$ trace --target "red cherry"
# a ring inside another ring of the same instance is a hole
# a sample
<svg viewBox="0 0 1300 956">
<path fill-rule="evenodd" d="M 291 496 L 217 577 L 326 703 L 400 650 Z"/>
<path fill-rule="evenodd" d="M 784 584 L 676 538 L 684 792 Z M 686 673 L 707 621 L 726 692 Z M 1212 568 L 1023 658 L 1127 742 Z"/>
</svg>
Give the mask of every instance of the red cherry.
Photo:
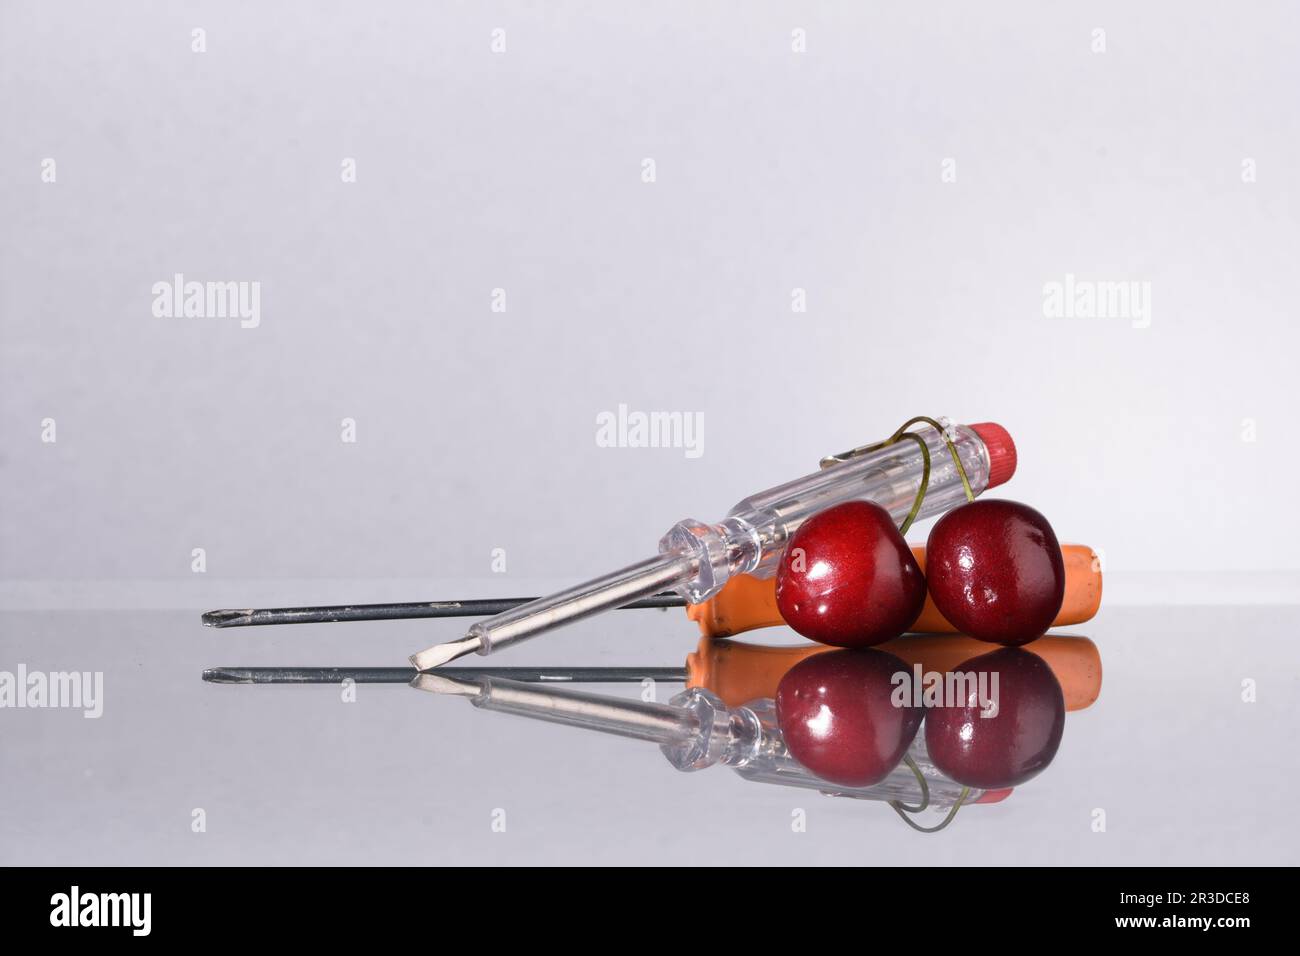
<svg viewBox="0 0 1300 956">
<path fill-rule="evenodd" d="M 918 618 L 925 600 L 925 578 L 913 554 L 885 509 L 871 502 L 853 501 L 822 511 L 804 523 L 790 539 L 777 571 L 776 601 L 783 618 L 797 632 L 813 640 L 840 647 L 866 647 L 897 637 Z"/>
<path fill-rule="evenodd" d="M 1064 728 L 1065 710 L 1062 689 L 1050 666 L 1037 655 L 1018 648 L 1005 648 L 973 658 L 954 668 L 952 674 L 986 675 L 984 694 L 996 701 L 996 713 L 983 718 L 978 684 L 967 683 L 968 697 L 963 706 L 930 707 L 925 716 L 925 739 L 931 761 L 941 771 L 962 785 L 988 790 L 1019 786 L 1047 767 L 1057 752 Z"/>
<path fill-rule="evenodd" d="M 981 500 L 964 505 L 945 514 L 930 531 L 926 552 L 926 577 L 930 595 L 945 618 L 963 632 L 984 641 L 1012 646 L 1027 643 L 1042 635 L 1051 626 L 1063 603 L 1066 576 L 1059 543 L 1051 526 L 1043 515 L 1027 505 L 1007 500 Z"/>
<path fill-rule="evenodd" d="M 825 780 L 845 786 L 864 787 L 880 782 L 898 765 L 917 732 L 924 715 L 923 707 L 895 706 L 892 700 L 895 674 L 910 672 L 907 664 L 892 654 L 868 648 L 819 653 L 796 664 L 781 678 L 776 695 L 777 719 L 790 754 L 809 771 Z"/>
</svg>

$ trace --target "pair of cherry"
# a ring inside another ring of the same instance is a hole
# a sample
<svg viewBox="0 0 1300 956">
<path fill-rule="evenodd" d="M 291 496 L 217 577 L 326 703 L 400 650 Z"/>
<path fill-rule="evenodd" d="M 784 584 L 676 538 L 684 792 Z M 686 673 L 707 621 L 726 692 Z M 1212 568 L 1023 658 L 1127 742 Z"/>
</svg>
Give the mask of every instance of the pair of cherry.
<svg viewBox="0 0 1300 956">
<path fill-rule="evenodd" d="M 1058 539 L 1044 515 L 1027 505 L 1007 500 L 978 500 L 955 508 L 937 522 L 927 540 L 925 573 L 887 511 L 875 503 L 855 500 L 826 510 L 810 518 L 791 537 L 777 572 L 777 604 L 786 623 L 808 639 L 839 647 L 869 647 L 894 638 L 906 631 L 920 614 L 928 591 L 942 615 L 961 631 L 980 640 L 1010 646 L 1024 645 L 1045 633 L 1060 610 L 1065 590 L 1065 572 Z"/>
</svg>

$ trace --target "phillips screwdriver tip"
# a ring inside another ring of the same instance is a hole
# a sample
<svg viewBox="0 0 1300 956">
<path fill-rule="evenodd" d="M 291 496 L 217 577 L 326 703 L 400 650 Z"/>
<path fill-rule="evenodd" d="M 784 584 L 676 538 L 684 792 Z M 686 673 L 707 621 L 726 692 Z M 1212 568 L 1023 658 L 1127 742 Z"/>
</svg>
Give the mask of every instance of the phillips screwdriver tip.
<svg viewBox="0 0 1300 956">
<path fill-rule="evenodd" d="M 230 626 L 238 626 L 245 625 L 251 621 L 253 613 L 252 609 L 221 609 L 208 611 L 202 614 L 202 623 L 206 626 L 218 628 Z"/>
<path fill-rule="evenodd" d="M 231 669 L 218 667 L 203 670 L 203 680 L 210 683 L 233 684 L 250 682 L 248 676 Z"/>
<path fill-rule="evenodd" d="M 430 647 L 410 657 L 410 662 L 417 670 L 422 672 L 434 669 L 470 653 L 479 651 L 482 645 L 479 637 L 471 635 L 461 639 Z"/>
</svg>

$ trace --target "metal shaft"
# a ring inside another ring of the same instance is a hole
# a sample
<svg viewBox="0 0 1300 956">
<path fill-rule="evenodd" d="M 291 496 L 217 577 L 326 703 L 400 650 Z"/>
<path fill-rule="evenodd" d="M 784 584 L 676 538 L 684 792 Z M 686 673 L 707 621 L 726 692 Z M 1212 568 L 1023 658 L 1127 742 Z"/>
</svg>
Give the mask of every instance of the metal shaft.
<svg viewBox="0 0 1300 956">
<path fill-rule="evenodd" d="M 413 667 L 259 667 L 226 666 L 206 669 L 202 676 L 206 682 L 228 684 L 338 684 L 347 679 L 357 683 L 409 683 L 418 674 Z M 685 682 L 688 676 L 685 668 L 659 667 L 495 667 L 479 668 L 465 667 L 461 668 L 444 668 L 437 672 L 447 677 L 468 680 L 497 678 L 536 683 L 612 683 L 639 682 L 647 679 L 658 682 Z"/>
<path fill-rule="evenodd" d="M 496 615 L 532 602 L 538 598 L 503 598 L 432 602 L 379 603 L 372 604 L 291 607 L 259 609 L 222 609 L 205 612 L 202 616 L 203 625 L 217 628 L 295 624 L 487 616 Z M 624 605 L 624 609 L 655 609 L 686 606 L 686 601 L 675 593 L 656 594 Z"/>
</svg>

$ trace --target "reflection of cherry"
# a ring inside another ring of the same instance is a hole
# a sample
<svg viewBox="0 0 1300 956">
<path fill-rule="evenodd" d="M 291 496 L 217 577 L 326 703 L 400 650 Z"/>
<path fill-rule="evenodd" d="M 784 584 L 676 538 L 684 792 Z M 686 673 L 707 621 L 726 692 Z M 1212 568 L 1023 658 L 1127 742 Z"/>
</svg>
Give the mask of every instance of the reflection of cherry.
<svg viewBox="0 0 1300 956">
<path fill-rule="evenodd" d="M 789 753 L 812 773 L 832 783 L 858 787 L 878 783 L 901 761 L 924 716 L 923 708 L 910 706 L 896 707 L 891 700 L 893 674 L 909 672 L 906 663 L 889 653 L 868 649 L 823 652 L 797 663 L 780 681 L 776 697 L 777 718 Z"/>
<path fill-rule="evenodd" d="M 777 571 L 776 601 L 786 623 L 803 636 L 827 644 L 844 647 L 867 647 L 898 636 L 918 617 L 925 601 L 925 579 L 916 560 L 885 508 L 871 502 L 851 501 L 821 512 L 804 523 L 791 537 Z"/>
<path fill-rule="evenodd" d="M 992 674 L 997 673 L 996 698 L 996 715 L 982 718 L 975 682 L 971 682 L 967 706 L 929 708 L 926 715 L 926 745 L 933 764 L 952 779 L 964 785 L 988 790 L 1019 786 L 1049 765 L 1056 753 L 1063 733 L 1065 709 L 1061 687 L 1051 668 L 1038 655 L 1016 648 L 1005 648 L 970 659 L 952 670 L 954 674 L 989 675 L 985 682 L 989 697 L 993 697 Z"/>
<path fill-rule="evenodd" d="M 928 588 L 938 610 L 963 632 L 984 641 L 1008 645 L 1021 645 L 1038 638 L 1050 627 L 1062 605 L 1066 578 L 1059 544 L 1051 526 L 1040 512 L 1021 503 L 1003 500 L 981 500 L 955 508 L 938 521 L 929 535 L 926 552 Z"/>
</svg>

